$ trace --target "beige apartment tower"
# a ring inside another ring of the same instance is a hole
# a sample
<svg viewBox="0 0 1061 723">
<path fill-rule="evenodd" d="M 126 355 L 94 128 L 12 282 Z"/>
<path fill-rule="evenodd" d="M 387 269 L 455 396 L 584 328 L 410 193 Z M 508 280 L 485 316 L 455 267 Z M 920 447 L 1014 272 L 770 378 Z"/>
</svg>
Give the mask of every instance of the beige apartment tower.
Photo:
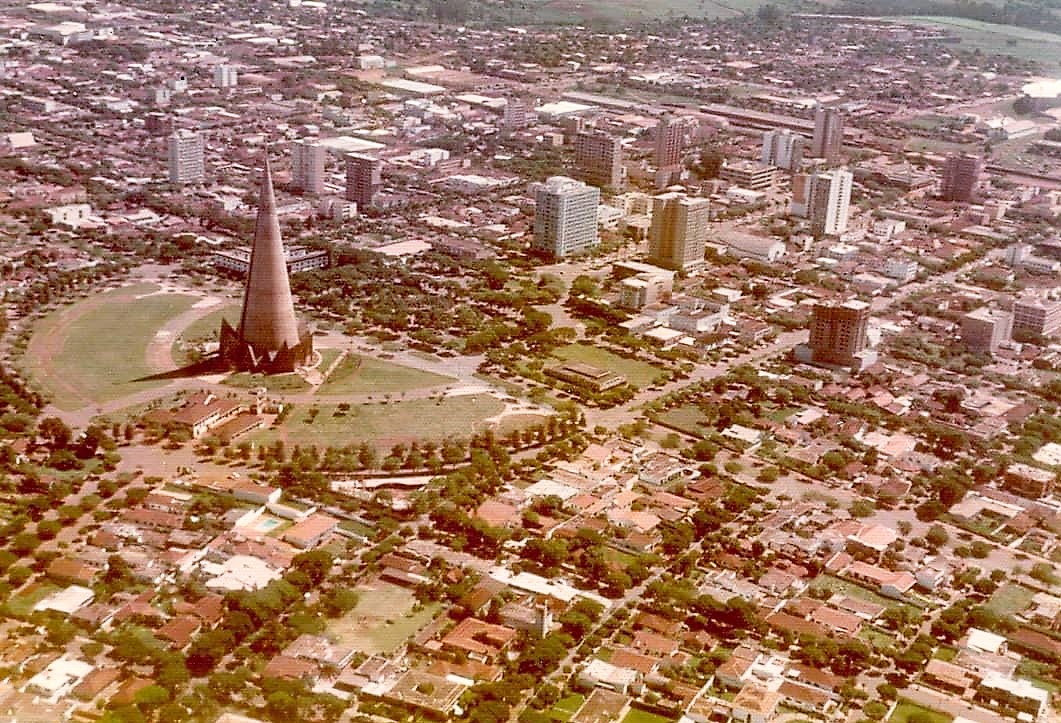
<svg viewBox="0 0 1061 723">
<path fill-rule="evenodd" d="M 992 355 L 996 353 L 1001 343 L 1007 341 L 1010 337 L 1013 325 L 1013 314 L 1003 310 L 984 307 L 973 311 L 963 316 L 961 322 L 961 338 L 966 347 L 973 353 Z"/>
<path fill-rule="evenodd" d="M 326 149 L 314 140 L 302 139 L 293 142 L 291 152 L 292 174 L 292 184 L 306 194 L 315 195 L 322 195 L 325 189 L 324 180 L 325 175 Z"/>
<path fill-rule="evenodd" d="M 602 130 L 584 130 L 577 134 L 575 140 L 575 162 L 579 178 L 592 185 L 618 190 L 624 185 L 624 170 L 622 160 L 621 139 Z"/>
<path fill-rule="evenodd" d="M 651 226 L 649 230 L 649 262 L 667 268 L 677 270 L 689 270 L 703 265 L 709 218 L 709 200 L 701 198 L 690 198 L 685 193 L 671 191 L 653 197 Z"/>
<path fill-rule="evenodd" d="M 203 183 L 205 179 L 205 146 L 203 136 L 199 133 L 184 129 L 181 129 L 170 135 L 168 141 L 169 181 L 175 185 L 185 185 Z"/>
</svg>

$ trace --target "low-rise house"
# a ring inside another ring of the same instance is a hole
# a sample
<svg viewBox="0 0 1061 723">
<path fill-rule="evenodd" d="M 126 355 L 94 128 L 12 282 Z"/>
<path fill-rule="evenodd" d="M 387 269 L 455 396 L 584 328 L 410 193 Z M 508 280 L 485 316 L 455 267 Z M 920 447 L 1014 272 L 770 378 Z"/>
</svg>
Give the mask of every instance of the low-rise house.
<svg viewBox="0 0 1061 723">
<path fill-rule="evenodd" d="M 338 527 L 339 520 L 328 515 L 320 513 L 314 513 L 294 524 L 283 533 L 283 540 L 300 549 L 310 549 L 318 546 L 332 534 Z"/>
<path fill-rule="evenodd" d="M 578 675 L 578 684 L 585 688 L 600 688 L 622 694 L 640 692 L 642 677 L 638 671 L 626 668 L 621 668 L 605 661 L 594 658 L 581 669 Z"/>
<path fill-rule="evenodd" d="M 744 686 L 730 703 L 732 719 L 740 723 L 766 723 L 773 718 L 777 708 L 783 698 L 782 694 L 757 685 L 748 684 Z"/>
<path fill-rule="evenodd" d="M 1049 703 L 1050 692 L 1037 687 L 1027 680 L 1015 679 L 997 674 L 988 674 L 981 682 L 974 695 L 974 700 L 979 704 L 997 711 L 1004 716 L 1033 721 L 1037 721 L 1047 708 Z"/>
<path fill-rule="evenodd" d="M 896 599 L 903 599 L 916 584 L 916 579 L 910 573 L 903 571 L 896 572 L 862 562 L 856 561 L 846 567 L 843 574 L 852 579 L 876 589 L 882 595 Z"/>
<path fill-rule="evenodd" d="M 465 618 L 441 639 L 442 648 L 454 652 L 460 652 L 477 661 L 490 664 L 497 662 L 518 636 L 517 630 L 500 625 L 496 625 L 474 618 Z"/>
</svg>

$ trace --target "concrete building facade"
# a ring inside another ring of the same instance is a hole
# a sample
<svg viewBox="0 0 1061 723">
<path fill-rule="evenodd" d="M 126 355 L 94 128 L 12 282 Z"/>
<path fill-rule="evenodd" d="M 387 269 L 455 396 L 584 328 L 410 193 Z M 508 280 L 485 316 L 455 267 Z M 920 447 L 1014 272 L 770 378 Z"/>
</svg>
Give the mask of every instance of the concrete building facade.
<svg viewBox="0 0 1061 723">
<path fill-rule="evenodd" d="M 575 140 L 575 161 L 578 174 L 581 180 L 599 187 L 606 187 L 618 190 L 624 185 L 624 168 L 622 162 L 621 139 L 601 130 L 584 130 L 577 134 Z"/>
<path fill-rule="evenodd" d="M 307 194 L 318 195 L 324 194 L 324 175 L 327 155 L 324 147 L 309 139 L 301 139 L 293 142 L 291 152 L 292 174 L 292 184 Z"/>
<path fill-rule="evenodd" d="M 170 135 L 168 140 L 169 178 L 170 182 L 175 185 L 184 185 L 202 183 L 205 179 L 205 145 L 203 137 L 200 133 L 182 129 L 177 131 Z"/>
<path fill-rule="evenodd" d="M 813 311 L 809 340 L 805 347 L 797 348 L 797 358 L 803 361 L 830 366 L 847 367 L 859 372 L 876 361 L 876 355 L 870 348 L 868 333 L 868 324 L 870 316 L 870 308 L 868 304 L 854 299 L 844 303 L 835 305 L 816 304 Z"/>
<path fill-rule="evenodd" d="M 818 173 L 811 177 L 808 195 L 808 214 L 812 231 L 815 235 L 838 236 L 845 232 L 847 228 L 851 193 L 853 181 L 853 174 L 845 169 L 834 169 L 834 170 Z"/>
<path fill-rule="evenodd" d="M 361 210 L 370 207 L 375 196 L 380 191 L 382 175 L 382 161 L 375 157 L 359 154 L 347 154 L 346 159 L 346 200 L 354 201 Z"/>
<path fill-rule="evenodd" d="M 826 108 L 819 106 L 815 115 L 815 125 L 811 148 L 811 155 L 818 158 L 823 158 L 830 162 L 835 162 L 840 158 L 843 136 L 844 120 L 839 110 L 834 108 Z"/>
<path fill-rule="evenodd" d="M 788 129 L 777 129 L 763 133 L 760 163 L 791 171 L 798 170 L 802 162 L 805 150 L 808 144 L 806 139 Z"/>
<path fill-rule="evenodd" d="M 967 154 L 952 154 L 947 157 L 942 174 L 941 187 L 941 195 L 944 200 L 966 203 L 971 201 L 975 198 L 983 163 L 981 158 Z"/>
<path fill-rule="evenodd" d="M 971 352 L 992 355 L 998 350 L 1000 344 L 1010 338 L 1013 325 L 1013 314 L 1007 311 L 983 307 L 967 314 L 962 317 L 961 326 L 961 340 Z"/>
<path fill-rule="evenodd" d="M 556 258 L 561 258 L 590 250 L 598 245 L 597 211 L 601 190 L 577 180 L 561 176 L 550 178 L 538 187 L 535 195 L 536 205 L 534 224 L 533 248 L 538 252 Z"/>
<path fill-rule="evenodd" d="M 1014 332 L 1023 332 L 1045 337 L 1054 336 L 1061 328 L 1061 301 L 1032 295 L 1027 295 L 1015 299 L 1012 307 L 1013 317 L 1012 328 Z"/>
</svg>

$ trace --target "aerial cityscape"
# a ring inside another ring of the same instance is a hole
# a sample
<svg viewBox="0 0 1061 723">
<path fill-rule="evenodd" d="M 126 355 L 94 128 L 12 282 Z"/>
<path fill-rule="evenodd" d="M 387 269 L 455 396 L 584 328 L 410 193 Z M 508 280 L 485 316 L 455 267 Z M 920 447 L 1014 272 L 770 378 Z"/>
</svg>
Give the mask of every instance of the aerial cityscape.
<svg viewBox="0 0 1061 723">
<path fill-rule="evenodd" d="M 856 0 L 259 0 L 251 2 L 48 0 L 0 7 L 0 723 L 306 722 L 385 723 L 1061 723 L 1061 8 L 1051 1 Z"/>
</svg>

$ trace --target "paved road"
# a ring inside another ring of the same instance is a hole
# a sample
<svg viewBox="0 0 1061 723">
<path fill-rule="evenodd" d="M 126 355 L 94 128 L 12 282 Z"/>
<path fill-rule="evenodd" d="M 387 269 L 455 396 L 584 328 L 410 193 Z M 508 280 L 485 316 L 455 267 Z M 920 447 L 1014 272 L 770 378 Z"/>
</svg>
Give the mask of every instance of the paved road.
<svg viewBox="0 0 1061 723">
<path fill-rule="evenodd" d="M 636 416 L 639 407 L 666 394 L 702 381 L 708 381 L 724 375 L 732 369 L 740 365 L 762 360 L 788 351 L 798 345 L 807 341 L 810 333 L 806 330 L 781 333 L 773 342 L 764 347 L 755 349 L 729 360 L 708 364 L 698 364 L 688 378 L 669 382 L 655 390 L 644 388 L 631 400 L 625 404 L 604 410 L 590 408 L 586 410 L 587 425 L 591 428 L 599 424 L 610 428 L 628 422 Z"/>
<path fill-rule="evenodd" d="M 977 723 L 998 723 L 1004 719 L 996 713 L 973 705 L 967 702 L 918 685 L 914 685 L 899 692 L 901 697 L 906 698 L 920 705 L 930 708 L 943 711 L 950 715 L 957 717 L 963 717 Z"/>
</svg>

